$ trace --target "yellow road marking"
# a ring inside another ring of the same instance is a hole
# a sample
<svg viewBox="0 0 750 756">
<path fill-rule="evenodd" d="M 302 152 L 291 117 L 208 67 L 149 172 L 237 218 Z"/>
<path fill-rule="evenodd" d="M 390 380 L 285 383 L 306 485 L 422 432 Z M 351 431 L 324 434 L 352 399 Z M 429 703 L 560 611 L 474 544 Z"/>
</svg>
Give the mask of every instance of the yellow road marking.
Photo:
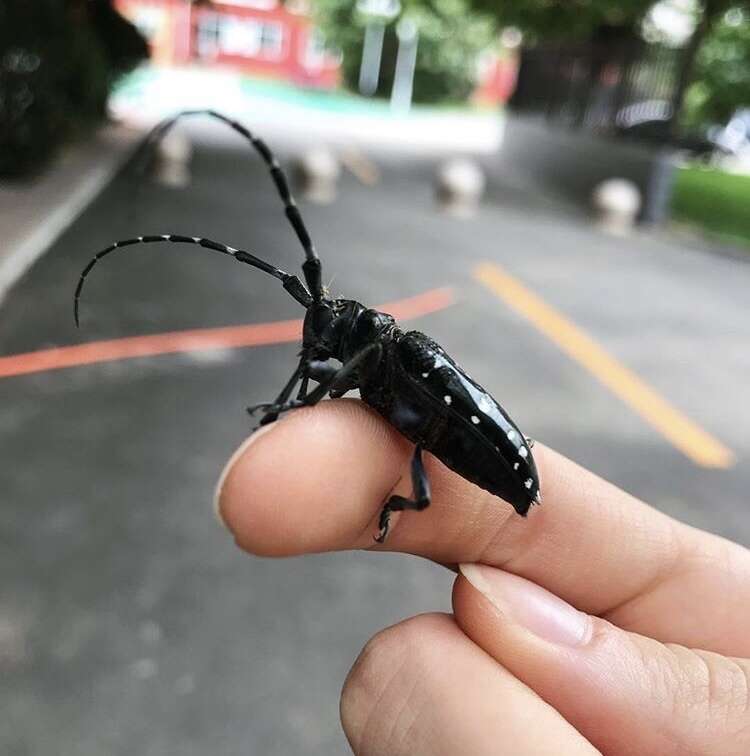
<svg viewBox="0 0 750 756">
<path fill-rule="evenodd" d="M 544 301 L 496 264 L 483 262 L 474 269 L 474 276 L 508 305 L 527 319 L 562 350 L 584 367 L 692 461 L 701 466 L 712 468 L 729 468 L 735 463 L 733 452 L 670 404 L 632 371 L 620 363 L 575 324 Z"/>
</svg>

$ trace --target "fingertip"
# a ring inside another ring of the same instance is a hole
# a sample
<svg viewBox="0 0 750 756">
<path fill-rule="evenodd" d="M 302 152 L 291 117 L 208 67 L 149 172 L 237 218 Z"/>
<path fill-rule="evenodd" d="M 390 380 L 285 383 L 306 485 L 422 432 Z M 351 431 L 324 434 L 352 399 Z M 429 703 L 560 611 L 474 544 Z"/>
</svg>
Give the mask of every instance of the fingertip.
<svg viewBox="0 0 750 756">
<path fill-rule="evenodd" d="M 401 468 L 408 455 L 408 444 L 361 402 L 349 400 L 324 401 L 315 407 L 298 410 L 255 433 L 235 453 L 222 474 L 217 488 L 216 511 L 241 548 L 257 555 L 280 556 L 369 546 L 380 505 L 399 477 Z"/>
<path fill-rule="evenodd" d="M 228 504 L 229 499 L 223 495 L 232 472 L 239 460 L 244 457 L 251 445 L 255 444 L 259 439 L 273 427 L 269 425 L 260 428 L 255 431 L 247 438 L 239 446 L 232 454 L 230 458 L 223 468 L 216 485 L 213 498 L 213 511 L 217 521 L 232 532 L 232 528 L 230 516 L 224 511 Z"/>
</svg>

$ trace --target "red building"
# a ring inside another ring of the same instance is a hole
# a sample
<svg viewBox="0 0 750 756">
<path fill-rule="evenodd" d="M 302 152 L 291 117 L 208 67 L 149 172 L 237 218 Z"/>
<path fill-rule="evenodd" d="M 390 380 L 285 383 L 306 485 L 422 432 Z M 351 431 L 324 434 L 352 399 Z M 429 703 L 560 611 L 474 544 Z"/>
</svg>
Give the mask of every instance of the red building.
<svg viewBox="0 0 750 756">
<path fill-rule="evenodd" d="M 180 65 L 197 62 L 230 66 L 253 74 L 276 78 L 302 86 L 329 89 L 336 87 L 340 80 L 340 58 L 325 49 L 322 36 L 311 22 L 309 0 L 180 0 L 116 0 L 117 8 L 136 25 L 150 41 L 154 62 L 164 65 Z M 515 85 L 515 59 L 489 53 L 481 57 L 474 100 L 486 104 L 497 104 L 506 100 Z"/>
<path fill-rule="evenodd" d="M 153 58 L 159 64 L 178 65 L 196 61 L 235 67 L 251 73 L 282 79 L 299 85 L 323 88 L 333 88 L 339 83 L 339 59 L 325 50 L 322 37 L 310 21 L 307 3 L 275 0 L 214 0 L 210 2 L 192 3 L 187 0 L 117 0 L 117 8 L 140 28 L 151 43 Z"/>
</svg>

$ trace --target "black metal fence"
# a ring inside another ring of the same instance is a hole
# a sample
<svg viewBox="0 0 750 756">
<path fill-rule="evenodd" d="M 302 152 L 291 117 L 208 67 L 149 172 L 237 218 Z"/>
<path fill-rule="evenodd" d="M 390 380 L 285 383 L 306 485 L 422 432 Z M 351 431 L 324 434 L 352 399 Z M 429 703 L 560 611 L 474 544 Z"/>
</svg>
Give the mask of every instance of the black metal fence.
<svg viewBox="0 0 750 756">
<path fill-rule="evenodd" d="M 596 132 L 614 134 L 622 133 L 654 138 L 660 130 L 667 140 L 672 112 L 672 102 L 677 85 L 682 57 L 682 50 L 630 40 L 625 44 L 593 44 L 573 46 L 539 46 L 523 50 L 516 89 L 510 104 L 516 111 L 537 114 L 557 124 Z"/>
</svg>

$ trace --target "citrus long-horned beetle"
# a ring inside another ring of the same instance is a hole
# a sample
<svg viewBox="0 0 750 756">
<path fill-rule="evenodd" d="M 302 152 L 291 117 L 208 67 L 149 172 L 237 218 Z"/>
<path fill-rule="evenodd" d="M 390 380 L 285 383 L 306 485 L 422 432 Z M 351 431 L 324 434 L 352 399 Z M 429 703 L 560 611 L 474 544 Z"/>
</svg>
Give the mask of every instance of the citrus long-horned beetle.
<svg viewBox="0 0 750 756">
<path fill-rule="evenodd" d="M 278 161 L 267 145 L 238 122 L 212 110 L 184 111 L 156 126 L 142 144 L 146 154 L 181 117 L 203 114 L 222 121 L 248 140 L 266 163 L 285 208 L 286 215 L 304 249 L 305 262 L 301 265 L 306 283 L 245 251 L 205 238 L 171 234 L 141 236 L 116 242 L 98 253 L 82 271 L 74 296 L 75 321 L 79 323 L 79 303 L 84 281 L 98 260 L 119 249 L 138 244 L 171 242 L 195 244 L 254 267 L 278 279 L 286 291 L 306 309 L 299 363 L 275 401 L 248 408 L 250 414 L 263 410 L 261 425 L 275 421 L 282 412 L 315 404 L 328 395 L 334 399 L 358 388 L 362 399 L 416 445 L 411 466 L 413 498 L 393 495 L 384 503 L 376 541 L 383 542 L 388 532 L 391 511 L 422 510 L 430 505 L 430 486 L 422 462 L 422 450 L 429 451 L 459 475 L 507 501 L 524 517 L 533 503 L 541 503 L 539 478 L 531 452 L 531 444 L 495 399 L 472 379 L 429 337 L 417 331 L 402 332 L 392 317 L 351 300 L 330 298 L 322 283 L 320 261 Z M 319 385 L 309 390 L 311 379 Z M 296 399 L 290 398 L 299 383 Z"/>
</svg>

